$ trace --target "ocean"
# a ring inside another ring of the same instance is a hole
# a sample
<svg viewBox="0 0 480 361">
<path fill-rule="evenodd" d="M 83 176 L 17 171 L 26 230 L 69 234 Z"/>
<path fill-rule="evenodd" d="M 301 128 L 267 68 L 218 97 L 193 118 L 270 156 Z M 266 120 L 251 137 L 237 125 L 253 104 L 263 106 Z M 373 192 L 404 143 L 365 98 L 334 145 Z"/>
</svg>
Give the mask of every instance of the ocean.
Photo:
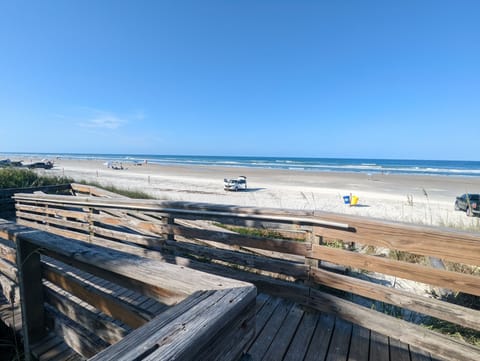
<svg viewBox="0 0 480 361">
<path fill-rule="evenodd" d="M 109 161 L 133 162 L 138 161 L 142 162 L 146 160 L 150 163 L 170 165 L 192 165 L 278 169 L 286 169 L 314 172 L 350 172 L 370 174 L 396 174 L 450 176 L 461 176 L 476 177 L 480 176 L 480 161 L 422 160 L 378 159 L 332 158 L 307 158 L 285 157 L 255 157 L 233 156 L 195 156 L 173 155 L 125 154 L 79 154 L 57 153 L 1 153 L 0 159 L 11 158 L 28 160 L 28 157 L 40 157 L 54 160 L 58 157 L 72 159 L 95 159 Z"/>
</svg>

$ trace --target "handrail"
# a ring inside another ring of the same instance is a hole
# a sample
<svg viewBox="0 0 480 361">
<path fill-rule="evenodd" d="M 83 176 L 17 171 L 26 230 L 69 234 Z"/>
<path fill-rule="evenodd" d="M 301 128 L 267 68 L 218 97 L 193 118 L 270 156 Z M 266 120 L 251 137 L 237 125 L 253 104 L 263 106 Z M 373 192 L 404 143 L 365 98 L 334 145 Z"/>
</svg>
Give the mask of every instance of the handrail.
<svg viewBox="0 0 480 361">
<path fill-rule="evenodd" d="M 34 199 L 39 202 L 47 202 L 53 204 L 63 204 L 67 202 L 72 205 L 91 207 L 96 207 L 146 211 L 153 212 L 169 213 L 175 215 L 186 215 L 236 218 L 241 219 L 299 224 L 307 226 L 318 226 L 336 228 L 353 231 L 348 224 L 339 222 L 327 221 L 320 219 L 301 217 L 291 217 L 276 215 L 279 210 L 271 210 L 272 214 L 267 211 L 263 214 L 255 214 L 244 212 L 250 208 L 241 208 L 234 206 L 220 206 L 212 207 L 213 209 L 217 208 L 232 209 L 232 211 L 222 211 L 205 209 L 205 204 L 178 203 L 140 200 L 133 202 L 130 199 L 126 200 L 122 198 L 116 199 L 103 199 L 87 197 L 75 197 L 75 200 L 68 196 L 42 196 L 18 193 L 13 198 L 17 201 L 24 201 Z M 175 205 L 188 206 L 189 209 L 176 208 Z"/>
</svg>

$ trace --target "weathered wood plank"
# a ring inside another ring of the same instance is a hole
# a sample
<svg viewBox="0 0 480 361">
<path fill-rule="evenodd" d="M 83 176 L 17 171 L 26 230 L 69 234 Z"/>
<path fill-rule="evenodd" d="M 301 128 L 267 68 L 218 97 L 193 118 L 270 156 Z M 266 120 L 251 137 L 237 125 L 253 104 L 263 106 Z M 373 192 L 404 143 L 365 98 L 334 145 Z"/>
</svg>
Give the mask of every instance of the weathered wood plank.
<svg viewBox="0 0 480 361">
<path fill-rule="evenodd" d="M 66 220 L 43 215 L 39 215 L 20 211 L 17 211 L 16 214 L 17 218 L 20 218 L 24 220 L 40 222 L 46 226 L 49 231 L 48 225 L 63 227 L 69 228 L 85 232 L 89 232 L 89 227 L 88 223 L 79 222 L 75 221 L 70 221 Z"/>
<path fill-rule="evenodd" d="M 56 217 L 74 219 L 81 222 L 88 222 L 88 214 L 84 212 L 80 209 L 76 211 L 70 209 L 56 208 L 50 206 L 49 208 L 36 205 L 38 203 L 28 204 L 17 203 L 16 206 L 17 211 L 21 211 L 22 212 L 31 214 L 32 213 L 43 214 Z"/>
<path fill-rule="evenodd" d="M 335 317 L 331 315 L 322 313 L 319 319 L 309 347 L 306 355 L 304 360 L 307 361 L 321 360 L 325 360 L 330 343 L 334 327 L 335 321 Z"/>
<path fill-rule="evenodd" d="M 235 264 L 240 264 L 240 265 L 282 274 L 294 277 L 298 279 L 306 279 L 308 276 L 308 271 L 309 267 L 305 265 L 281 260 L 272 259 L 255 255 L 225 250 L 215 249 L 183 242 L 175 241 L 166 241 L 165 244 L 172 247 L 176 250 L 180 250 L 186 253 L 190 253 L 196 256 L 212 258 Z"/>
<path fill-rule="evenodd" d="M 417 295 L 413 293 L 376 284 L 356 278 L 338 274 L 321 269 L 311 268 L 310 275 L 316 283 L 355 294 L 415 311 L 434 317 L 478 330 L 480 331 L 480 311 L 475 310 L 438 300 Z"/>
<path fill-rule="evenodd" d="M 336 317 L 334 329 L 330 343 L 330 345 L 326 360 L 327 361 L 346 360 L 349 352 L 349 347 L 351 338 L 352 328 L 352 324 Z"/>
<path fill-rule="evenodd" d="M 196 354 L 194 360 L 208 360 L 215 361 L 238 360 L 239 356 L 245 351 L 247 346 L 255 336 L 255 303 L 253 300 L 250 305 L 243 310 L 240 314 L 216 333 L 215 336 L 211 337 L 211 341 L 207 343 L 203 346 L 203 349 Z"/>
<path fill-rule="evenodd" d="M 137 234 L 133 234 L 119 231 L 110 229 L 105 229 L 94 225 L 91 229 L 93 233 L 102 236 L 112 238 L 117 240 L 135 243 L 140 245 L 149 246 L 157 246 L 162 244 L 163 242 L 162 238 L 159 237 L 145 236 Z"/>
<path fill-rule="evenodd" d="M 472 275 L 453 272 L 423 266 L 416 264 L 404 262 L 373 256 L 358 253 L 324 246 L 312 245 L 311 257 L 314 258 L 365 270 L 383 273 L 442 287 L 480 296 L 480 277 Z"/>
<path fill-rule="evenodd" d="M 410 351 L 411 361 L 432 361 L 432 359 L 427 351 L 421 349 L 413 346 L 410 346 Z"/>
<path fill-rule="evenodd" d="M 454 340 L 447 336 L 433 332 L 420 326 L 368 309 L 337 297 L 314 290 L 310 290 L 310 298 L 305 300 L 305 305 L 312 307 L 325 312 L 335 314 L 344 319 L 351 322 L 370 329 L 381 334 L 390 336 L 408 344 L 419 347 L 447 359 L 476 360 L 480 357 L 480 348 Z"/>
<path fill-rule="evenodd" d="M 389 341 L 387 336 L 380 334 L 376 332 L 372 331 L 370 338 L 370 361 L 382 361 L 390 359 L 389 350 Z"/>
<path fill-rule="evenodd" d="M 259 311 L 257 311 L 256 317 L 256 321 L 255 325 L 257 338 L 260 333 L 261 333 L 267 322 L 273 314 L 275 310 L 280 303 L 281 299 L 276 297 L 269 297 L 262 306 Z"/>
<path fill-rule="evenodd" d="M 117 342 L 127 335 L 128 331 L 120 327 L 107 318 L 92 312 L 85 308 L 80 306 L 75 302 L 49 288 L 45 288 L 45 300 L 54 308 L 69 318 L 87 329 L 92 330 L 103 340 L 109 344 L 112 344 Z"/>
<path fill-rule="evenodd" d="M 390 337 L 389 342 L 389 346 L 390 360 L 393 361 L 410 361 L 410 351 L 408 345 Z"/>
<path fill-rule="evenodd" d="M 279 329 L 272 343 L 271 343 L 262 360 L 267 361 L 272 361 L 283 360 L 285 354 L 295 333 L 304 313 L 298 305 L 293 305 Z"/>
<path fill-rule="evenodd" d="M 63 339 L 66 344 L 76 352 L 86 358 L 92 357 L 109 346 L 106 342 L 102 340 L 91 331 L 82 327 L 63 315 L 48 304 L 45 305 L 46 312 L 54 318 L 54 328 L 56 333 Z"/>
<path fill-rule="evenodd" d="M 17 269 L 15 265 L 7 261 L 0 258 L 0 273 L 7 277 L 14 282 L 16 282 L 18 278 L 18 274 Z"/>
<path fill-rule="evenodd" d="M 42 231 L 54 233 L 60 236 L 80 241 L 87 242 L 89 241 L 89 234 L 57 228 L 52 228 L 40 223 L 34 222 L 20 218 L 16 220 L 18 224 L 24 226 L 29 227 L 32 229 L 37 229 Z"/>
<path fill-rule="evenodd" d="M 170 229 L 175 235 L 190 238 L 195 238 L 218 242 L 233 246 L 256 248 L 284 253 L 305 256 L 311 248 L 310 244 L 305 242 L 271 239 L 259 237 L 245 236 L 233 233 L 188 228 L 181 226 L 171 226 L 169 227 L 164 227 L 166 232 Z"/>
<path fill-rule="evenodd" d="M 0 238 L 0 259 L 8 260 L 9 261 L 13 264 L 15 264 L 16 260 L 16 248 L 15 243 L 9 240 L 4 239 Z"/>
<path fill-rule="evenodd" d="M 343 215 L 316 211 L 315 215 L 323 219 L 348 224 L 351 229 L 346 231 L 337 229 L 321 227 L 315 228 L 315 232 L 319 235 L 335 239 L 339 239 L 349 242 L 354 242 L 404 251 L 421 255 L 433 256 L 444 260 L 480 266 L 480 251 L 478 234 L 437 227 L 421 226 L 356 216 Z M 456 247 L 451 246 L 456 243 Z"/>
<path fill-rule="evenodd" d="M 348 361 L 368 361 L 369 359 L 370 334 L 370 330 L 360 326 L 354 324 L 353 326 L 349 352 Z"/>
<path fill-rule="evenodd" d="M 284 321 L 290 310 L 293 306 L 292 302 L 281 301 L 279 305 L 276 307 L 274 312 L 266 324 L 263 329 L 258 335 L 248 351 L 252 361 L 262 360 L 265 354 L 273 341 L 278 330 L 281 325 Z"/>
<path fill-rule="evenodd" d="M 9 302 L 9 303 L 13 304 L 20 301 L 20 292 L 18 284 L 13 281 L 9 278 L 0 273 L 0 283 L 1 289 L 0 294 L 4 293 L 3 294 L 5 297 Z"/>
<path fill-rule="evenodd" d="M 53 267 L 43 264 L 43 277 L 47 280 L 58 286 L 79 298 L 94 306 L 106 314 L 125 323 L 131 327 L 136 328 L 144 324 L 150 320 L 150 316 L 146 314 L 143 310 L 119 299 L 115 296 L 104 292 L 97 288 L 67 274 L 61 272 Z"/>
<path fill-rule="evenodd" d="M 318 321 L 319 313 L 305 312 L 293 339 L 282 361 L 294 361 L 303 360 L 305 356 L 307 351 L 314 332 Z"/>
<path fill-rule="evenodd" d="M 114 345 L 108 350 L 97 355 L 92 361 L 107 360 L 131 360 L 134 356 L 146 360 L 168 360 L 173 359 L 194 360 L 196 356 L 218 333 L 222 329 L 240 314 L 245 308 L 252 307 L 256 293 L 252 286 L 234 289 L 211 291 L 207 293 L 201 293 L 191 297 L 160 315 L 147 325 L 134 331 L 121 342 Z M 173 343 L 172 335 L 176 335 Z M 139 350 L 144 353 L 139 355 Z M 175 322 L 170 321 L 175 318 Z"/>
</svg>

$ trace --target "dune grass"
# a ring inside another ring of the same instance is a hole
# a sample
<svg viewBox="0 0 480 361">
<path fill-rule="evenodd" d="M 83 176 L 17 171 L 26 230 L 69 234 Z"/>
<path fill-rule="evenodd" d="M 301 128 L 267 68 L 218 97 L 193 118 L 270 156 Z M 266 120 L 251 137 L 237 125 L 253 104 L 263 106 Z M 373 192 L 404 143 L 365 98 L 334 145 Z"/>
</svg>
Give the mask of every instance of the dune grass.
<svg viewBox="0 0 480 361">
<path fill-rule="evenodd" d="M 72 178 L 65 177 L 49 176 L 40 176 L 33 171 L 26 169 L 6 168 L 2 168 L 0 171 L 0 189 L 15 188 L 23 188 L 45 186 L 51 185 L 66 184 L 74 182 Z"/>
</svg>

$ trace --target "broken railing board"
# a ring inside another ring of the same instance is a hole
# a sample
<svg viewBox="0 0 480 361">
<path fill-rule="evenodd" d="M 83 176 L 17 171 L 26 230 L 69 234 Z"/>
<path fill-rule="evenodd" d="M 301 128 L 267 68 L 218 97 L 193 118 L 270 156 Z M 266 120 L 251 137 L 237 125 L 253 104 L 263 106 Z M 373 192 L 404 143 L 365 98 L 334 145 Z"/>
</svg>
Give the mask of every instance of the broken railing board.
<svg viewBox="0 0 480 361">
<path fill-rule="evenodd" d="M 128 199 L 128 197 L 120 195 L 121 194 L 111 192 L 104 189 L 89 185 L 86 185 L 77 183 L 73 183 L 71 184 L 70 185 L 71 189 L 75 192 L 88 194 L 99 197 L 114 198 L 124 198 Z"/>
</svg>

